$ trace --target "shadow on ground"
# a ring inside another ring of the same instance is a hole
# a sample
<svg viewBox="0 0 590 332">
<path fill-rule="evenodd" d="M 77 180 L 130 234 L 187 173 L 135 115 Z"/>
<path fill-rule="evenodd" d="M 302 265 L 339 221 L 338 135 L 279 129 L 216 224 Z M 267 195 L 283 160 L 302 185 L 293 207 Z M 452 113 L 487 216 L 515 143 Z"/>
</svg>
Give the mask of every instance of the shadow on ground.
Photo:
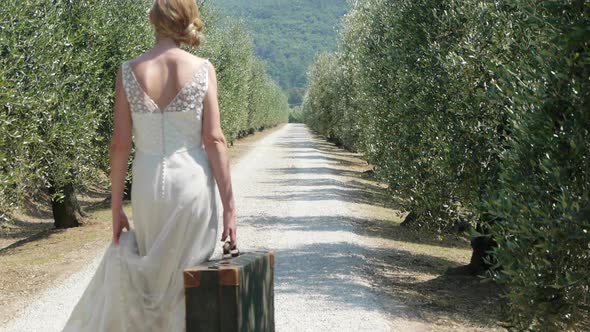
<svg viewBox="0 0 590 332">
<path fill-rule="evenodd" d="M 443 257 L 419 253 L 399 248 L 384 248 L 361 246 L 349 243 L 329 242 L 306 245 L 293 249 L 275 250 L 276 268 L 276 283 L 290 285 L 281 292 L 297 292 L 302 288 L 310 289 L 315 293 L 323 295 L 343 306 L 352 305 L 368 310 L 375 310 L 374 303 L 360 298 L 359 287 L 387 294 L 391 300 L 385 308 L 396 317 L 439 324 L 449 321 L 467 322 L 479 326 L 494 326 L 500 315 L 502 302 L 499 296 L 501 289 L 492 283 L 482 283 L 479 278 L 466 276 L 447 276 L 443 273 L 449 268 L 461 266 L 466 263 Z M 240 221 L 258 229 L 277 228 L 287 231 L 300 231 L 313 233 L 346 231 L 356 224 L 380 222 L 355 218 L 323 217 L 280 218 L 274 217 L 247 217 Z M 404 243 L 403 233 L 375 231 L 372 236 L 376 238 L 388 238 Z M 343 276 L 361 275 L 372 281 L 372 285 L 361 285 Z M 348 263 L 350 255 L 361 253 L 359 265 L 351 267 Z M 386 226 L 387 222 L 382 221 L 386 228 L 400 229 L 400 226 Z M 431 241 L 409 240 L 432 245 Z M 296 264 L 291 262 L 306 262 L 309 264 Z M 323 270 L 316 267 L 323 266 Z"/>
<path fill-rule="evenodd" d="M 462 250 L 468 255 L 469 243 L 465 237 L 450 235 L 441 240 L 434 234 L 409 230 L 396 223 L 378 218 L 338 217 L 263 218 L 257 217 L 247 217 L 242 221 L 259 228 L 276 227 L 280 229 L 306 232 L 353 231 L 378 243 L 383 240 L 395 241 L 392 247 L 367 246 L 347 243 L 316 243 L 292 249 L 278 250 L 276 254 L 277 284 L 288 284 L 289 288 L 281 291 L 294 292 L 303 287 L 313 288 L 315 292 L 336 300 L 339 305 L 353 304 L 363 306 L 367 310 L 374 310 L 369 301 L 357 298 L 359 294 L 352 291 L 361 287 L 352 280 L 341 277 L 350 274 L 362 274 L 372 281 L 371 285 L 362 286 L 389 296 L 391 305 L 387 310 L 397 316 L 397 312 L 410 312 L 416 315 L 404 318 L 431 322 L 442 326 L 463 321 L 471 326 L 498 327 L 497 323 L 501 318 L 504 301 L 501 297 L 503 290 L 493 283 L 483 281 L 477 277 L 444 275 L 446 269 L 467 264 L 447 252 Z M 275 195 L 262 194 L 250 197 L 275 201 L 305 201 L 338 200 L 370 207 L 387 207 L 393 211 L 399 209 L 399 203 L 388 194 L 385 186 L 377 181 L 366 171 L 371 169 L 359 154 L 347 152 L 317 136 L 310 140 L 302 127 L 301 133 L 282 137 L 276 144 L 287 150 L 288 157 L 324 162 L 321 167 L 287 167 L 266 169 L 275 180 L 267 182 L 279 186 L 291 186 L 297 190 Z M 347 256 L 360 252 L 363 256 L 357 258 L 363 263 L 355 267 L 351 267 L 344 263 Z M 289 262 L 301 261 L 312 262 L 318 260 L 327 265 L 325 270 L 315 268 L 322 264 L 296 265 Z M 285 175 L 303 175 L 303 179 L 285 179 Z M 413 250 L 417 245 L 421 250 Z M 410 309 L 396 310 L 403 307 Z"/>
</svg>

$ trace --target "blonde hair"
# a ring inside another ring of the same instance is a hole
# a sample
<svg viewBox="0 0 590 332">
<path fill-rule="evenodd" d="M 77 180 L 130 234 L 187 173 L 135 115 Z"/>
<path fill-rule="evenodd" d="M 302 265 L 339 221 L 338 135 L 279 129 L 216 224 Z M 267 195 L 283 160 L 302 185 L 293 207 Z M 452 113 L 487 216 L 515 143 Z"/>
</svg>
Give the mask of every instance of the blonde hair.
<svg viewBox="0 0 590 332">
<path fill-rule="evenodd" d="M 152 6 L 153 18 L 153 22 L 156 32 L 163 35 L 171 38 L 178 42 L 187 44 L 193 47 L 197 47 L 201 44 L 203 37 L 201 32 L 203 28 L 203 23 L 200 17 L 200 13 L 195 0 L 156 0 Z"/>
</svg>

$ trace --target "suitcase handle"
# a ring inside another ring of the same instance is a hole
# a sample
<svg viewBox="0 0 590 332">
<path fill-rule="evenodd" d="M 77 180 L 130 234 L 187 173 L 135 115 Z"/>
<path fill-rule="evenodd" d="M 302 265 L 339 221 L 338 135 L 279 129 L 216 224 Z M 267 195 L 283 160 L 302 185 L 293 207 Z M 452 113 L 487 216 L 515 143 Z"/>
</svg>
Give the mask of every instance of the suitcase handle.
<svg viewBox="0 0 590 332">
<path fill-rule="evenodd" d="M 240 252 L 236 245 L 232 250 L 230 246 L 230 241 L 226 241 L 223 245 L 223 255 L 224 257 L 227 255 L 231 254 L 231 257 L 236 257 L 240 255 Z"/>
</svg>

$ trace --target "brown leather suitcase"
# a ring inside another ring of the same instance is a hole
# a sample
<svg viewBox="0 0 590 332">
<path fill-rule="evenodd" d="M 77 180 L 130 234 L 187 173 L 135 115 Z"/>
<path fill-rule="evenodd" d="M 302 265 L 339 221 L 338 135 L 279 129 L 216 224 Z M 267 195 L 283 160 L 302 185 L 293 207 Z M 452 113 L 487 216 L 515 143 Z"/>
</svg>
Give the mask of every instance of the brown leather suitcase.
<svg viewBox="0 0 590 332">
<path fill-rule="evenodd" d="M 183 271 L 186 300 L 186 332 L 204 331 L 209 332 L 244 332 L 248 331 L 263 332 L 275 331 L 274 312 L 274 252 L 264 250 L 242 251 L 239 256 L 207 261 L 197 266 L 187 268 Z"/>
</svg>

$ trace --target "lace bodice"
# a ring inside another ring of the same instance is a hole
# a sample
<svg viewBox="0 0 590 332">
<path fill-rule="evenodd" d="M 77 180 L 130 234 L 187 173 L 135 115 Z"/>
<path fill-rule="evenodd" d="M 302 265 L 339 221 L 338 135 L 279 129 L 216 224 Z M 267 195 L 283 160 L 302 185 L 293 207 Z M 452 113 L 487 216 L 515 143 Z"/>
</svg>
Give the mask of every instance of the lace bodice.
<svg viewBox="0 0 590 332">
<path fill-rule="evenodd" d="M 136 149 L 148 154 L 156 154 L 164 156 L 181 151 L 188 150 L 202 146 L 201 133 L 201 123 L 203 108 L 203 100 L 208 89 L 208 75 L 207 66 L 208 60 L 204 60 L 196 69 L 192 76 L 190 81 L 185 84 L 171 102 L 162 109 L 148 96 L 140 85 L 128 61 L 123 63 L 122 67 L 123 83 L 132 116 L 132 123 L 133 137 Z"/>
</svg>

